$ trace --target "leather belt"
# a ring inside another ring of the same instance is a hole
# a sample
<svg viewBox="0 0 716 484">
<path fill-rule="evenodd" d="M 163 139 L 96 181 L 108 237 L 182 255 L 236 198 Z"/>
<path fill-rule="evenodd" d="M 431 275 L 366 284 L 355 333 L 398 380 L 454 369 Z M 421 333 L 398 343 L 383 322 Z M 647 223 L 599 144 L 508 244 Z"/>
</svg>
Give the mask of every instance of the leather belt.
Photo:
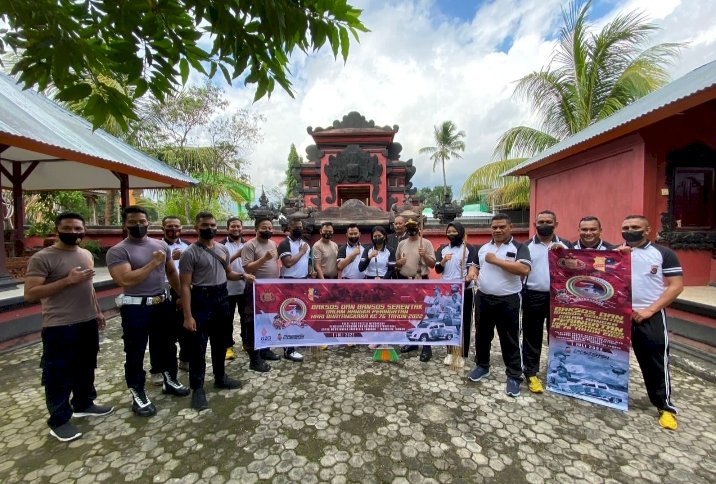
<svg viewBox="0 0 716 484">
<path fill-rule="evenodd" d="M 152 296 L 122 296 L 122 305 L 144 305 L 148 306 L 160 304 L 167 300 L 167 296 L 163 294 L 162 295 Z"/>
</svg>

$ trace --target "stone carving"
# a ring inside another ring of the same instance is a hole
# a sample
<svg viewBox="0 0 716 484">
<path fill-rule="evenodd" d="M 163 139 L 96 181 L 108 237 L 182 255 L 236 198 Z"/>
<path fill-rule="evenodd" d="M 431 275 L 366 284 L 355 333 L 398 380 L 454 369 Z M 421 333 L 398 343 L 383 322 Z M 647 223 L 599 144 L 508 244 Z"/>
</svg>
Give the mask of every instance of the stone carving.
<svg viewBox="0 0 716 484">
<path fill-rule="evenodd" d="M 272 220 L 277 219 L 280 212 L 273 204 L 269 204 L 269 200 L 265 193 L 263 185 L 262 187 L 262 193 L 259 199 L 259 205 L 255 205 L 252 207 L 247 201 L 245 207 L 250 218 L 254 220 L 258 218 L 266 217 Z"/>
<path fill-rule="evenodd" d="M 360 129 L 371 128 L 387 131 L 395 132 L 397 133 L 399 129 L 398 125 L 394 125 L 392 128 L 388 126 L 376 127 L 374 120 L 367 121 L 365 117 L 358 112 L 352 111 L 343 117 L 342 121 L 334 120 L 332 127 L 326 128 L 316 127 L 315 129 L 309 126 L 307 129 L 309 135 L 333 129 L 341 129 L 356 128 Z"/>
<path fill-rule="evenodd" d="M 335 203 L 337 198 L 336 191 L 337 185 L 343 183 L 357 183 L 364 182 L 373 184 L 373 202 L 380 204 L 383 200 L 379 193 L 380 179 L 383 169 L 378 160 L 377 156 L 372 156 L 367 152 L 361 149 L 359 145 L 348 145 L 344 150 L 335 155 L 329 156 L 328 162 L 325 166 L 324 171 L 332 194 L 326 198 L 326 202 L 330 204 Z"/>
</svg>

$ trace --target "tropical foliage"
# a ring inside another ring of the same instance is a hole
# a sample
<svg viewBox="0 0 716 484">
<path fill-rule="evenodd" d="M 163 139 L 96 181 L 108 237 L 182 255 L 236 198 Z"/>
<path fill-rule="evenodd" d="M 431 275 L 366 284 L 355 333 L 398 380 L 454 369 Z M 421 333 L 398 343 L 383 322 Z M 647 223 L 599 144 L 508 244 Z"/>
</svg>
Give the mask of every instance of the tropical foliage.
<svg viewBox="0 0 716 484">
<path fill-rule="evenodd" d="M 284 183 L 286 187 L 286 197 L 296 196 L 297 180 L 293 172 L 294 168 L 298 168 L 303 161 L 303 158 L 298 153 L 294 143 L 292 143 L 290 149 L 287 161 L 288 161 L 288 165 L 286 171 Z"/>
<path fill-rule="evenodd" d="M 524 160 L 603 119 L 668 82 L 667 66 L 678 54 L 680 44 L 666 43 L 644 47 L 657 27 L 647 22 L 642 14 L 634 12 L 619 15 L 596 33 L 588 19 L 592 2 L 574 1 L 567 9 L 562 11 L 564 24 L 559 33 L 559 40 L 548 66 L 539 71 L 530 73 L 518 81 L 513 95 L 528 100 L 539 121 L 539 127 L 519 126 L 507 130 L 500 138 L 494 151 L 494 156 L 498 161 L 479 168 L 468 177 L 461 191 L 464 198 L 471 198 L 482 190 L 492 190 L 491 201 L 493 205 L 523 207 L 529 204 L 529 183 L 525 177 L 513 177 L 504 181 L 499 175 Z"/>
<path fill-rule="evenodd" d="M 453 158 L 462 158 L 461 154 L 465 149 L 465 144 L 463 140 L 466 136 L 463 130 L 458 131 L 456 125 L 451 121 L 445 121 L 438 126 L 434 126 L 434 138 L 435 146 L 428 146 L 420 149 L 418 153 L 425 154 L 430 154 L 430 157 L 433 161 L 433 173 L 438 163 L 441 164 L 442 169 L 444 193 L 447 193 L 448 188 L 446 179 L 445 166 L 445 162 Z"/>
<path fill-rule="evenodd" d="M 137 118 L 135 102 L 148 91 L 160 101 L 187 82 L 191 67 L 212 79 L 219 70 L 228 83 L 240 78 L 246 84 L 256 84 L 255 100 L 271 94 L 277 84 L 290 93 L 289 57 L 293 51 L 316 51 L 328 43 L 336 57 L 340 54 L 345 61 L 349 53 L 350 35 L 357 41 L 359 32 L 369 31 L 360 20 L 361 10 L 354 8 L 344 0 L 276 0 L 233 2 L 219 2 L 212 0 L 184 0 L 162 1 L 132 0 L 119 2 L 115 0 L 82 1 L 46 0 L 42 2 L 17 0 L 0 2 L 0 53 L 12 48 L 21 57 L 12 70 L 27 87 L 36 86 L 41 90 L 52 83 L 57 89 L 59 98 L 68 102 L 89 98 L 81 113 L 98 128 L 109 116 L 121 124 Z M 100 80 L 99 75 L 124 79 L 130 90 L 119 90 Z"/>
<path fill-rule="evenodd" d="M 186 221 L 191 221 L 195 213 L 216 203 L 220 206 L 231 200 L 240 206 L 254 198 L 254 189 L 250 184 L 245 170 L 247 163 L 245 158 L 253 145 L 261 139 L 260 124 L 263 118 L 246 110 L 229 111 L 229 103 L 221 89 L 208 83 L 202 86 L 191 87 L 162 101 L 153 101 L 135 131 L 135 142 L 140 149 L 199 180 L 198 185 L 180 191 L 172 190 L 157 192 L 160 203 L 160 212 L 164 215 L 161 203 L 167 203 L 170 207 L 183 202 L 183 209 L 179 211 L 172 208 L 171 213 L 184 216 Z"/>
</svg>

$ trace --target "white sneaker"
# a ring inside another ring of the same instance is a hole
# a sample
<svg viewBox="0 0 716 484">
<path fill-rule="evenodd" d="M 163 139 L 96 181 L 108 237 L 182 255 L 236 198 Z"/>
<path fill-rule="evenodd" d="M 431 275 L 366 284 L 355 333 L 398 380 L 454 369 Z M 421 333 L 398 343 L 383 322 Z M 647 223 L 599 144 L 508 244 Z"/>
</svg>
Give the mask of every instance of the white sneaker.
<svg viewBox="0 0 716 484">
<path fill-rule="evenodd" d="M 163 374 L 161 373 L 154 373 L 150 375 L 150 380 L 152 385 L 158 386 L 162 386 L 164 382 Z"/>
<path fill-rule="evenodd" d="M 453 363 L 453 356 L 452 354 L 448 354 L 444 359 L 443 363 L 448 366 L 451 366 Z"/>
</svg>

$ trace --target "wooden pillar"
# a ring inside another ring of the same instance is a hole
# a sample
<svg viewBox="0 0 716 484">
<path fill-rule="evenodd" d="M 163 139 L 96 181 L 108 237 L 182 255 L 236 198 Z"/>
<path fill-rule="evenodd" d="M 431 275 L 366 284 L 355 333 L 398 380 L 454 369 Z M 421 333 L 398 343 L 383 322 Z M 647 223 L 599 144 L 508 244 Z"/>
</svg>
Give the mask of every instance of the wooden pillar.
<svg viewBox="0 0 716 484">
<path fill-rule="evenodd" d="M 18 288 L 16 282 L 7 271 L 7 259 L 5 249 L 4 226 L 4 214 L 0 209 L 0 220 L 2 223 L 0 229 L 0 291 L 10 290 Z M 0 145 L 0 154 L 10 146 L 4 145 Z M 0 177 L 0 193 L 2 189 L 1 184 L 1 174 Z"/>
<path fill-rule="evenodd" d="M 15 252 L 16 256 L 22 256 L 24 251 L 24 228 L 25 216 L 24 205 L 22 195 L 22 167 L 20 163 L 14 162 L 12 172 L 13 177 L 12 184 L 12 197 L 14 209 L 13 220 L 15 238 L 14 242 Z"/>
</svg>

